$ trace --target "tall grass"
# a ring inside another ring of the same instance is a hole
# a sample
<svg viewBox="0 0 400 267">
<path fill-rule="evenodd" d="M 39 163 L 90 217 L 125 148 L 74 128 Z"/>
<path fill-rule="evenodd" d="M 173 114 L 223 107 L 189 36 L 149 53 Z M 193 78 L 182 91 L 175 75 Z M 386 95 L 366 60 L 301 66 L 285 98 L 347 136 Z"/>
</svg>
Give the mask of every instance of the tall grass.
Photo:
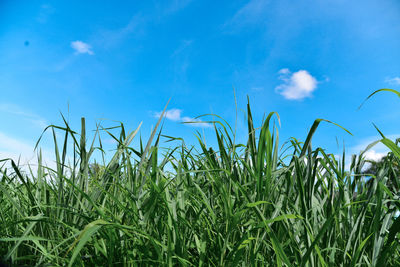
<svg viewBox="0 0 400 267">
<path fill-rule="evenodd" d="M 316 119 L 304 143 L 292 138 L 281 147 L 279 143 L 279 133 L 272 121 L 279 119 L 278 114 L 270 113 L 257 130 L 254 125 L 249 103 L 247 109 L 248 141 L 244 144 L 235 144 L 235 133 L 224 120 L 213 121 L 217 147 L 207 147 L 201 135 L 197 135 L 199 149 L 188 147 L 182 139 L 163 136 L 158 129 L 161 118 L 145 146 L 137 136 L 140 126 L 128 135 L 121 123 L 119 136 L 113 135 L 108 129 L 98 128 L 93 142 L 87 143 L 85 120 L 82 121 L 80 133 L 73 131 L 64 119 L 64 126 L 50 126 L 46 129 L 53 133 L 56 164 L 54 170 L 43 165 L 39 151 L 37 171 L 22 171 L 13 160 L 2 160 L 11 163 L 11 168 L 1 167 L 0 196 L 0 253 L 5 263 L 21 266 L 363 266 L 400 266 L 399 236 L 400 224 L 399 178 L 400 150 L 398 144 L 382 136 L 381 141 L 392 150 L 375 174 L 367 175 L 361 171 L 366 163 L 362 153 L 351 157 L 350 169 L 345 168 L 345 153 L 338 159 L 321 148 L 312 148 L 311 140 L 319 124 L 329 122 Z M 98 137 L 99 131 L 107 131 L 118 143 L 116 152 L 107 164 L 95 164 L 92 159 L 95 150 L 104 153 L 101 141 Z M 160 144 L 162 137 L 176 145 L 168 149 L 161 149 Z M 57 141 L 56 131 L 63 132 L 64 142 Z M 132 147 L 131 142 L 139 142 L 139 150 Z M 67 155 L 73 153 L 72 161 L 67 165 Z"/>
</svg>

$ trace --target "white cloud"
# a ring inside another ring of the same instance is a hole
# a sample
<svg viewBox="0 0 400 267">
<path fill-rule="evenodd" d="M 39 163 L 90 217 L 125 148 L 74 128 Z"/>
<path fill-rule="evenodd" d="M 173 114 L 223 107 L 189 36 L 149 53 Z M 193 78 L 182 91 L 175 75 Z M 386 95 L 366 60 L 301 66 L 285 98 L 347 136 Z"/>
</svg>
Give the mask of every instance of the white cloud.
<svg viewBox="0 0 400 267">
<path fill-rule="evenodd" d="M 94 52 L 92 51 L 92 47 L 88 44 L 78 40 L 76 41 L 71 42 L 71 47 L 77 52 L 75 53 L 81 54 L 85 54 L 94 55 Z"/>
<path fill-rule="evenodd" d="M 203 122 L 199 119 L 194 118 L 186 116 L 182 117 L 182 114 L 183 110 L 179 109 L 170 109 L 165 112 L 164 115 L 166 118 L 172 121 L 188 123 L 186 124 L 192 126 L 196 127 L 200 127 L 207 128 L 212 126 L 209 123 Z M 158 118 L 161 116 L 162 112 L 154 112 L 154 117 Z"/>
<path fill-rule="evenodd" d="M 366 160 L 377 161 L 378 161 L 384 157 L 387 153 L 382 153 L 374 151 L 376 150 L 371 149 L 364 153 L 364 157 Z"/>
<path fill-rule="evenodd" d="M 366 149 L 368 145 L 372 144 L 372 143 L 381 139 L 381 137 L 378 133 L 376 136 L 372 136 L 365 138 L 364 138 L 358 142 L 358 145 L 354 146 L 349 151 L 353 154 L 357 154 L 365 150 Z M 385 145 L 380 142 L 377 143 L 377 144 L 372 147 L 369 151 L 373 150 L 378 154 L 382 153 L 386 155 L 389 151 L 389 150 Z M 385 137 L 393 141 L 394 141 L 398 138 L 400 138 L 400 134 L 392 134 L 388 135 L 385 135 Z"/>
<path fill-rule="evenodd" d="M 374 149 L 369 149 L 371 150 L 366 151 L 363 155 L 364 160 L 369 161 L 377 162 L 381 160 L 384 156 L 386 156 L 389 151 L 387 150 L 384 151 L 386 152 L 378 152 Z M 370 162 L 366 162 L 363 167 L 362 170 L 364 171 L 368 169 L 371 165 L 371 163 Z M 348 164 L 350 167 L 350 162 Z"/>
<path fill-rule="evenodd" d="M 275 90 L 282 95 L 287 99 L 292 100 L 300 100 L 312 96 L 312 92 L 317 88 L 318 81 L 306 70 L 300 70 L 296 72 L 291 73 L 289 69 L 281 69 L 278 73 L 282 75 L 278 78 L 284 82 L 284 83 L 276 87 Z"/>
<path fill-rule="evenodd" d="M 400 85 L 400 77 L 394 77 L 392 78 L 387 78 L 386 77 L 385 82 L 393 85 Z"/>
<path fill-rule="evenodd" d="M 346 149 L 346 153 L 345 168 L 346 170 L 350 170 L 351 165 L 352 161 L 352 155 L 360 155 L 361 152 L 365 151 L 363 155 L 364 160 L 378 161 L 389 152 L 389 149 L 383 144 L 379 142 L 372 147 L 367 151 L 364 150 L 371 144 L 381 139 L 379 135 L 374 135 L 376 136 L 372 136 L 358 140 Z M 362 170 L 366 170 L 372 164 L 365 162 Z M 394 141 L 398 135 L 388 135 L 386 137 Z M 335 158 L 338 159 L 342 157 L 340 153 L 339 155 L 335 155 Z"/>
<path fill-rule="evenodd" d="M 376 144 L 363 154 L 364 159 L 372 161 L 378 161 L 388 154 L 390 151 L 385 145 L 380 142 L 376 143 Z M 360 140 L 356 146 L 350 147 L 348 151 L 350 155 L 352 154 L 359 155 L 363 151 L 371 144 L 381 139 L 381 138 L 378 134 L 375 136 L 371 136 Z M 400 137 L 400 134 L 392 134 L 390 135 L 386 135 L 386 139 L 387 138 L 393 141 Z M 351 161 L 351 157 L 348 156 L 346 159 L 346 169 L 350 168 Z M 371 165 L 368 163 L 366 163 L 363 168 L 365 170 Z"/>
<path fill-rule="evenodd" d="M 178 109 L 169 109 L 171 110 L 167 110 L 164 115 L 165 115 L 166 118 L 173 121 L 179 121 L 181 120 L 181 116 L 182 110 Z M 161 116 L 162 112 L 156 112 L 155 115 L 155 117 L 159 118 Z"/>
<path fill-rule="evenodd" d="M 280 72 L 277 73 L 282 74 L 289 74 L 290 72 L 291 71 L 287 68 L 284 68 L 278 71 Z"/>
</svg>

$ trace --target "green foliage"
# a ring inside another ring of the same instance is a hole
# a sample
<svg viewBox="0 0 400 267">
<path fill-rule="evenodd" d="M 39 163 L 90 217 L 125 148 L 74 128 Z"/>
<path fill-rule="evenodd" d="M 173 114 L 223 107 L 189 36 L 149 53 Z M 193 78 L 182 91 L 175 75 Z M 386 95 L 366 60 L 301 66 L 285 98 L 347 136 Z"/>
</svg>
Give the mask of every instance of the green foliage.
<svg viewBox="0 0 400 267">
<path fill-rule="evenodd" d="M 84 118 L 80 134 L 72 131 L 66 121 L 63 127 L 51 125 L 55 144 L 56 166 L 54 170 L 44 166 L 39 152 L 37 172 L 24 172 L 12 161 L 11 168 L 1 167 L 0 194 L 0 255 L 4 255 L 2 260 L 13 265 L 42 266 L 284 266 L 400 266 L 399 175 L 393 175 L 393 170 L 398 170 L 400 159 L 397 155 L 398 144 L 383 137 L 382 141 L 394 151 L 378 165 L 371 179 L 367 179 L 363 169 L 365 161 L 362 155 L 352 157 L 350 169 L 345 168 L 345 155 L 339 160 L 320 148 L 312 149 L 311 141 L 322 119 L 315 121 L 304 144 L 293 138 L 280 149 L 278 129 L 272 124 L 275 113 L 269 114 L 259 130 L 254 127 L 250 106 L 247 106 L 248 140 L 246 144 L 235 144 L 235 133 L 224 120 L 213 121 L 218 148 L 207 147 L 201 135 L 197 135 L 200 151 L 186 145 L 182 139 L 163 136 L 177 144 L 171 149 L 160 149 L 161 131 L 157 131 L 161 118 L 144 149 L 140 140 L 140 149 L 136 150 L 129 146 L 141 127 L 126 136 L 124 126 L 120 124 L 120 136 L 116 137 L 104 128 L 97 129 L 95 141 L 99 131 L 107 131 L 118 143 L 116 153 L 107 164 L 98 164 L 91 160 L 94 150 L 103 153 L 101 140 L 88 146 Z M 64 132 L 64 143 L 58 147 L 55 130 Z M 67 149 L 71 149 L 74 156 L 71 164 L 67 164 Z"/>
</svg>

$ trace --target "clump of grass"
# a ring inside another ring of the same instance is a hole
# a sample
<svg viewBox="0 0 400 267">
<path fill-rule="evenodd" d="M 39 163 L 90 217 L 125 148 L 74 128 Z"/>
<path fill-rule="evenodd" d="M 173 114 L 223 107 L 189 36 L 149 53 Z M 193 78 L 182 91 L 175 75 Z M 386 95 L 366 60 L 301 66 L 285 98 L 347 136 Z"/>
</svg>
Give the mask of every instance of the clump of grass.
<svg viewBox="0 0 400 267">
<path fill-rule="evenodd" d="M 192 147 L 187 147 L 180 138 L 167 137 L 177 145 L 168 149 L 160 149 L 161 131 L 157 131 L 161 118 L 145 146 L 140 142 L 140 149 L 135 150 L 131 145 L 141 126 L 128 135 L 121 123 L 119 136 L 112 135 L 118 143 L 116 152 L 107 164 L 95 164 L 91 158 L 95 150 L 103 151 L 101 141 L 87 145 L 85 120 L 83 118 L 80 134 L 72 131 L 66 121 L 64 126 L 48 126 L 54 137 L 56 169 L 44 166 L 39 152 L 37 172 L 24 173 L 11 159 L 11 169 L 1 167 L 0 196 L 0 253 L 7 264 L 31 266 L 259 266 L 356 266 L 360 265 L 387 266 L 400 266 L 399 232 L 400 228 L 399 174 L 398 167 L 400 162 L 399 145 L 382 136 L 382 142 L 392 150 L 372 176 L 362 172 L 365 162 L 362 154 L 352 156 L 350 169 L 345 169 L 345 153 L 339 160 L 321 148 L 312 148 L 311 140 L 322 120 L 315 121 L 304 143 L 292 137 L 281 149 L 278 130 L 271 123 L 275 113 L 270 113 L 258 130 L 254 127 L 250 105 L 247 105 L 248 139 L 246 144 L 235 144 L 235 133 L 225 121 L 213 121 L 217 147 L 207 147 L 199 134 L 198 139 L 199 151 Z M 64 132 L 64 141 L 60 147 L 56 140 L 55 130 Z M 67 165 L 68 148 L 73 152 L 73 162 Z"/>
</svg>

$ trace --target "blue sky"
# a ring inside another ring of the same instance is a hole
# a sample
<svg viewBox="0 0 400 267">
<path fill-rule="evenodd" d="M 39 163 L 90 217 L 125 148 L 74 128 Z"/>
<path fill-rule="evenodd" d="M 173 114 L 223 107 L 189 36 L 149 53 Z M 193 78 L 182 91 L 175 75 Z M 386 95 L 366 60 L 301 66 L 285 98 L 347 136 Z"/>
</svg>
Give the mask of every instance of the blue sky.
<svg viewBox="0 0 400 267">
<path fill-rule="evenodd" d="M 171 97 L 163 132 L 168 135 L 185 138 L 189 144 L 195 144 L 194 132 L 198 130 L 205 134 L 209 144 L 213 144 L 213 129 L 203 124 L 182 125 L 181 121 L 188 121 L 201 114 L 216 113 L 235 125 L 234 87 L 238 104 L 238 137 L 243 141 L 246 134 L 244 112 L 249 95 L 256 124 L 260 125 L 263 115 L 276 110 L 281 118 L 280 134 L 282 142 L 293 136 L 303 141 L 315 118 L 323 118 L 336 122 L 350 130 L 354 135 L 349 135 L 330 125 L 321 125 L 313 144 L 327 148 L 329 152 L 340 153 L 336 143 L 345 144 L 350 153 L 358 153 L 361 147 L 378 138 L 373 122 L 385 133 L 393 138 L 399 135 L 400 101 L 390 94 L 378 95 L 357 110 L 362 101 L 374 90 L 386 87 L 400 90 L 400 2 L 396 0 L 344 1 L 340 0 L 270 1 L 263 0 L 237 1 L 200 1 L 196 0 L 152 1 L 14 1 L 1 0 L 0 5 L 0 157 L 29 154 L 44 127 L 49 124 L 62 124 L 60 112 L 67 116 L 73 128 L 79 129 L 80 117 L 86 117 L 90 129 L 95 129 L 95 122 L 102 118 L 124 122 L 129 130 L 134 130 L 143 120 L 142 135 L 147 136 L 157 121 L 157 115 Z M 51 155 L 51 141 L 46 139 L 41 146 Z M 385 151 L 378 147 L 371 154 L 371 158 Z M 112 125 L 113 121 L 105 121 L 104 125 Z"/>
</svg>

